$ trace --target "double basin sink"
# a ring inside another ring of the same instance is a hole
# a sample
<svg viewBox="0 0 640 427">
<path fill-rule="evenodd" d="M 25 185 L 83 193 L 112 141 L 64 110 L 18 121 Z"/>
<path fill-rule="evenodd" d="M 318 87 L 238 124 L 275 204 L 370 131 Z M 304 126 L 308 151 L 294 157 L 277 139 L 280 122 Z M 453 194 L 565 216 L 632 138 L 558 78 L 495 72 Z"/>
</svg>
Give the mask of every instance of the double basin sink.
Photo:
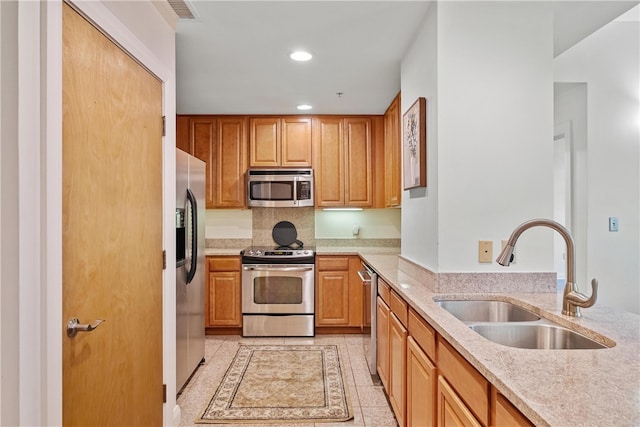
<svg viewBox="0 0 640 427">
<path fill-rule="evenodd" d="M 570 329 L 564 327 L 548 319 L 543 318 L 524 308 L 508 302 L 493 300 L 442 300 L 435 302 L 441 307 L 466 324 L 474 331 L 490 341 L 507 346 L 524 349 L 544 349 L 557 350 L 580 349 L 601 349 L 609 347 Z"/>
</svg>

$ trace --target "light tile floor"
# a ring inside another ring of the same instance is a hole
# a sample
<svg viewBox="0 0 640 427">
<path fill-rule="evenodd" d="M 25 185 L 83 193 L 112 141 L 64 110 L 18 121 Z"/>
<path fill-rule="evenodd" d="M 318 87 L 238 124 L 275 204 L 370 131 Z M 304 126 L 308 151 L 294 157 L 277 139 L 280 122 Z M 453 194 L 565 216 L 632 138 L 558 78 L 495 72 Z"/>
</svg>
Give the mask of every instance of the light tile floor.
<svg viewBox="0 0 640 427">
<path fill-rule="evenodd" d="M 367 367 L 365 356 L 365 343 L 363 335 L 319 335 L 311 338 L 245 338 L 238 336 L 207 336 L 205 342 L 205 364 L 200 366 L 184 389 L 177 402 L 181 409 L 181 426 L 203 427 L 206 424 L 195 424 L 195 420 L 209 401 L 236 353 L 240 344 L 273 344 L 277 345 L 312 344 L 334 344 L 338 346 L 341 362 L 345 371 L 345 379 L 355 417 L 346 423 L 286 424 L 287 427 L 381 426 L 387 427 L 398 426 L 381 385 L 374 384 Z M 216 424 L 218 426 L 241 425 L 245 427 L 273 427 L 278 424 Z"/>
</svg>

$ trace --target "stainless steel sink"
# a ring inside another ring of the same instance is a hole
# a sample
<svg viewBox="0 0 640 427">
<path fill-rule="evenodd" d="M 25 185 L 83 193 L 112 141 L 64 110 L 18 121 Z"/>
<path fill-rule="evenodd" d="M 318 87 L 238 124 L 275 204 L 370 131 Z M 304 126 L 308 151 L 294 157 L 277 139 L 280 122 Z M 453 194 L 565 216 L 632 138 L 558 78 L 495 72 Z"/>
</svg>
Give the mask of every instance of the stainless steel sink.
<svg viewBox="0 0 640 427">
<path fill-rule="evenodd" d="M 540 320 L 539 316 L 523 308 L 508 302 L 492 300 L 444 300 L 435 302 L 456 317 L 464 322 L 470 323 L 483 322 L 514 322 L 535 321 Z"/>
<path fill-rule="evenodd" d="M 608 347 L 576 332 L 555 324 L 551 324 L 543 322 L 541 323 L 486 323 L 470 325 L 470 328 L 487 339 L 506 346 L 527 349 L 548 349 L 552 350 L 557 349 L 602 349 Z"/>
</svg>

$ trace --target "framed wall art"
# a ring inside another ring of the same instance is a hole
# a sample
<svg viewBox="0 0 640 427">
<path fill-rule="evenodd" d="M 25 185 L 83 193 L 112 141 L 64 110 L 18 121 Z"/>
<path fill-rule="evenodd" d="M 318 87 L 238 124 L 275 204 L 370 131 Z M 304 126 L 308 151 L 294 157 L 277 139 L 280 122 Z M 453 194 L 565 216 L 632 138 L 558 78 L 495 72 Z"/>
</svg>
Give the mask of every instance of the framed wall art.
<svg viewBox="0 0 640 427">
<path fill-rule="evenodd" d="M 426 187 L 426 99 L 420 96 L 407 111 L 403 114 L 403 188 L 406 190 L 418 187 Z"/>
</svg>

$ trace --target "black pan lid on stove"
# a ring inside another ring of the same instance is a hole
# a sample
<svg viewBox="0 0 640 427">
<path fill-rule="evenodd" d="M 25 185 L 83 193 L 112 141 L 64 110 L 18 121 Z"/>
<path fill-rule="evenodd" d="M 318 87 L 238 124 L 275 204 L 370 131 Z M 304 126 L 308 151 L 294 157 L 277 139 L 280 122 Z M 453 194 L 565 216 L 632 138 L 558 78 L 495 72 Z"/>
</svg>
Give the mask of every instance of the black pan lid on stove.
<svg viewBox="0 0 640 427">
<path fill-rule="evenodd" d="M 291 247 L 291 245 L 296 244 L 299 248 L 303 247 L 303 242 L 297 239 L 297 231 L 295 225 L 288 221 L 280 221 L 273 227 L 272 234 L 273 239 L 279 246 L 284 247 Z"/>
</svg>

